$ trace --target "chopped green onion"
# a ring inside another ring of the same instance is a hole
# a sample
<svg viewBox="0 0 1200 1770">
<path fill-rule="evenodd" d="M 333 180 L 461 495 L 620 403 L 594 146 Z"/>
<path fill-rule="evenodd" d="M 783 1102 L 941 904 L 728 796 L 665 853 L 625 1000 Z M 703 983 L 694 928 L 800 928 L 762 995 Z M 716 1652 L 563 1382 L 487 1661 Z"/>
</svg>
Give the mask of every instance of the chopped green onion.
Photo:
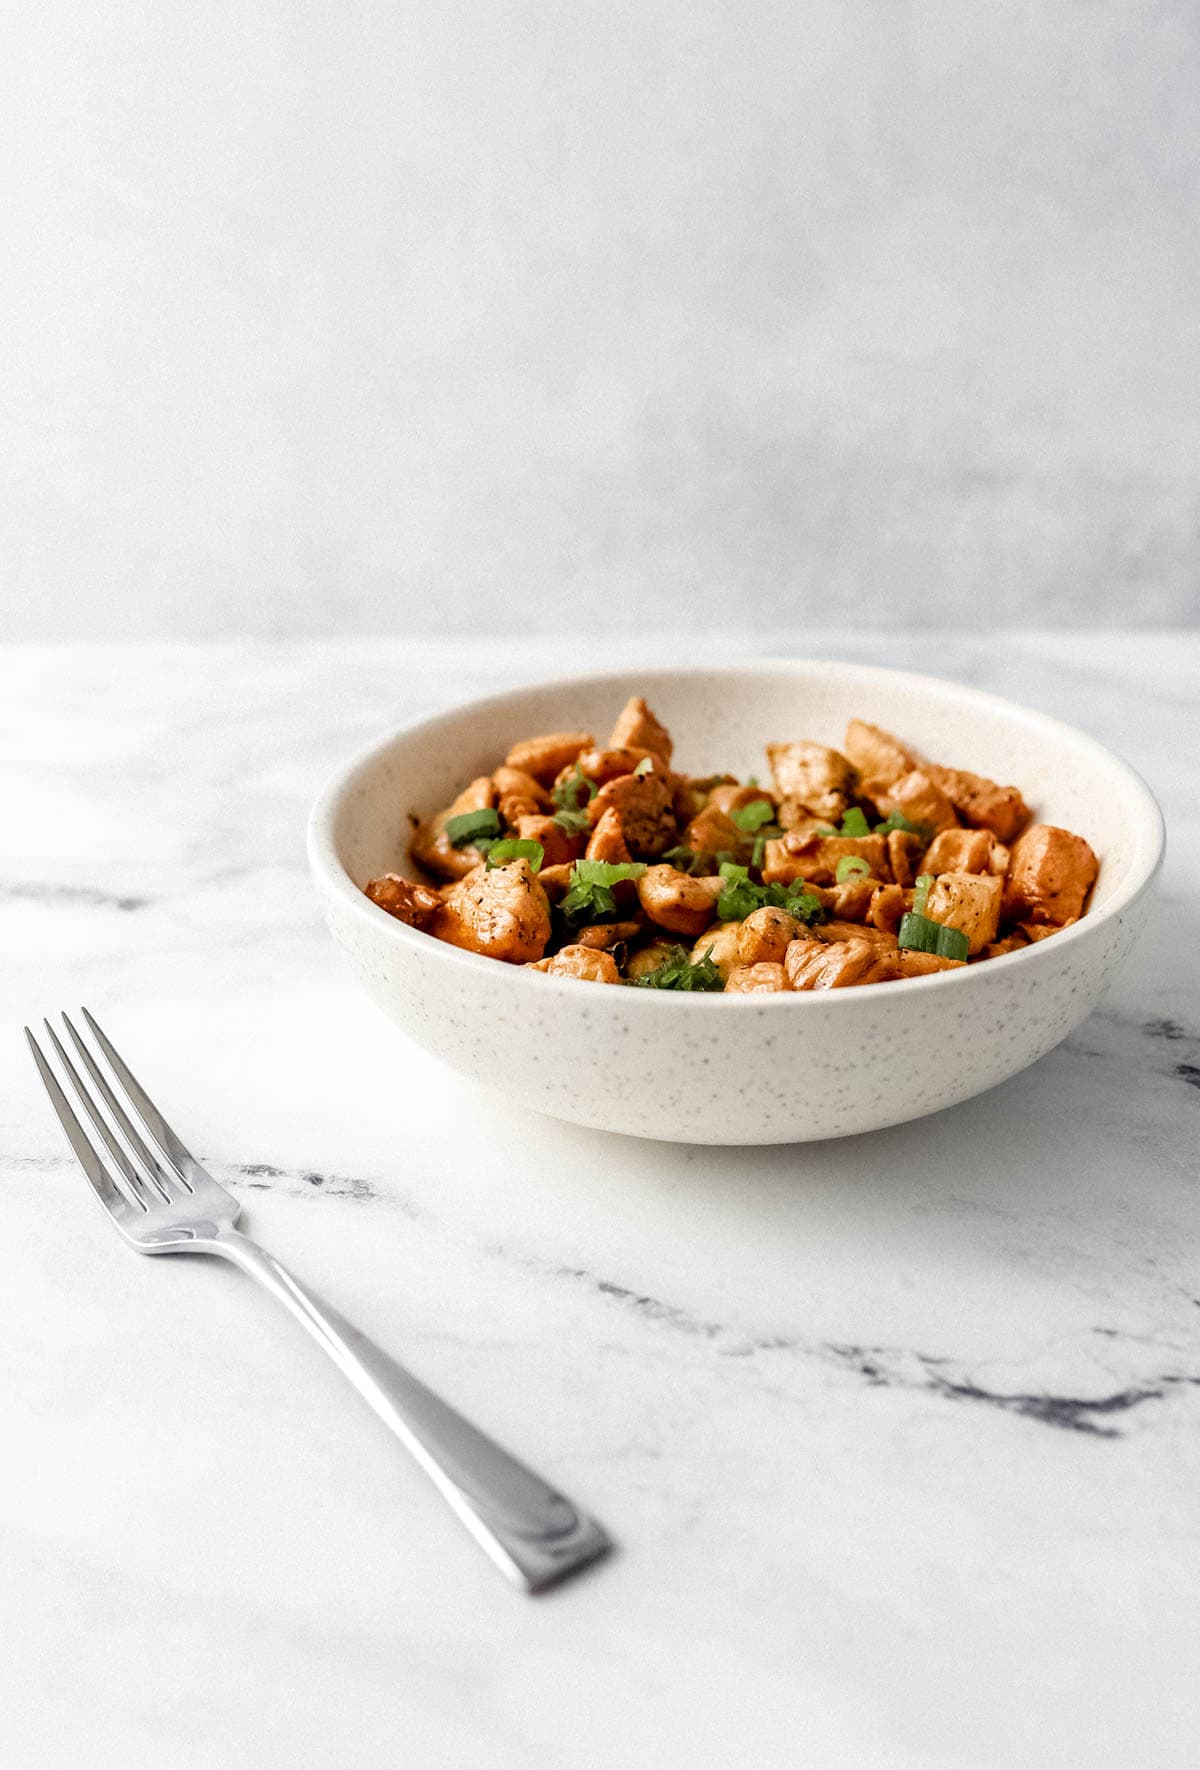
<svg viewBox="0 0 1200 1770">
<path fill-rule="evenodd" d="M 640 761 L 634 768 L 633 773 L 636 777 L 643 777 L 650 773 L 653 767 L 653 757 L 647 756 Z"/>
<path fill-rule="evenodd" d="M 577 812 L 580 808 L 580 794 L 587 793 L 582 803 L 587 804 L 596 796 L 598 789 L 596 783 L 584 774 L 577 760 L 572 774 L 553 788 L 551 795 L 554 804 L 562 810 Z"/>
<path fill-rule="evenodd" d="M 929 874 L 922 874 L 917 877 L 915 884 L 913 913 L 919 916 L 924 915 L 927 900 L 934 883 L 934 876 Z"/>
<path fill-rule="evenodd" d="M 586 812 L 566 807 L 554 813 L 553 822 L 568 835 L 575 836 L 585 833 L 591 826 Z"/>
<path fill-rule="evenodd" d="M 760 833 L 755 839 L 752 852 L 751 865 L 754 869 L 761 869 L 765 855 L 766 836 Z"/>
<path fill-rule="evenodd" d="M 919 913 L 909 912 L 902 917 L 898 932 L 898 943 L 901 948 L 919 951 L 958 961 L 966 960 L 969 948 L 968 938 L 961 930 L 938 923 Z"/>
<path fill-rule="evenodd" d="M 544 849 L 541 843 L 532 839 L 509 839 L 490 842 L 487 849 L 486 858 L 487 869 L 491 870 L 500 865 L 522 858 L 527 860 L 532 872 L 537 873 L 541 869 L 544 858 Z"/>
<path fill-rule="evenodd" d="M 848 855 L 842 857 L 837 864 L 835 876 L 837 884 L 841 885 L 854 875 L 861 875 L 870 876 L 870 865 L 863 857 Z"/>
<path fill-rule="evenodd" d="M 721 991 L 725 988 L 723 975 L 712 959 L 711 946 L 699 960 L 692 962 L 687 950 L 682 945 L 674 945 L 663 964 L 640 977 L 627 980 L 630 986 L 681 991 Z"/>
<path fill-rule="evenodd" d="M 574 863 L 570 878 L 568 891 L 558 906 L 559 914 L 570 928 L 586 922 L 597 922 L 615 917 L 618 905 L 612 886 L 625 880 L 638 879 L 646 870 L 646 863 L 615 863 L 581 860 Z"/>
<path fill-rule="evenodd" d="M 774 820 L 774 809 L 770 802 L 764 799 L 755 801 L 745 806 L 733 809 L 730 813 L 731 820 L 740 831 L 747 834 L 753 834 Z"/>
<path fill-rule="evenodd" d="M 720 875 L 726 882 L 716 906 L 718 919 L 722 921 L 740 921 L 757 909 L 763 907 L 782 908 L 799 920 L 810 923 L 822 914 L 821 900 L 806 890 L 803 880 L 786 887 L 779 883 L 755 884 L 749 880 L 747 868 L 724 862 L 720 868 Z"/>
<path fill-rule="evenodd" d="M 912 822 L 899 811 L 894 809 L 884 821 L 874 825 L 874 834 L 885 835 L 893 831 L 899 831 L 927 838 L 930 833 L 929 826 Z"/>
<path fill-rule="evenodd" d="M 850 807 L 843 816 L 840 828 L 829 826 L 818 827 L 814 834 L 824 837 L 833 837 L 838 836 L 862 839 L 871 833 L 864 813 L 857 807 Z"/>
<path fill-rule="evenodd" d="M 759 786 L 758 778 L 754 775 L 749 775 L 745 784 L 750 787 L 755 788 Z"/>
<path fill-rule="evenodd" d="M 502 834 L 503 824 L 499 815 L 494 809 L 484 809 L 448 818 L 445 827 L 446 836 L 452 846 L 458 848 L 471 844 L 477 844 L 479 838 L 494 839 Z"/>
</svg>

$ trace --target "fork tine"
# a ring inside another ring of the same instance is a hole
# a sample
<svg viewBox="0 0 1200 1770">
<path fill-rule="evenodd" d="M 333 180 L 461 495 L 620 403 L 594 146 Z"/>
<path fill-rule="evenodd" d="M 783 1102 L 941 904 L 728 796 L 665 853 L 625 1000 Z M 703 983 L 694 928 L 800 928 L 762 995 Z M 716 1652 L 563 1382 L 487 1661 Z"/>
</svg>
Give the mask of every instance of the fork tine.
<svg viewBox="0 0 1200 1770">
<path fill-rule="evenodd" d="M 82 1039 L 67 1014 L 63 1012 L 61 1017 L 92 1078 L 100 1092 L 111 1114 L 132 1150 L 135 1157 L 148 1172 L 156 1190 L 165 1199 L 170 1199 L 172 1176 L 166 1173 L 156 1155 L 148 1146 L 127 1114 L 89 1048 Z"/>
<path fill-rule="evenodd" d="M 191 1152 L 186 1148 L 132 1073 L 88 1009 L 82 1006 L 81 1012 L 114 1073 L 118 1078 L 151 1137 L 169 1160 L 185 1186 L 191 1191 L 190 1170 L 199 1166 Z M 79 1039 L 65 1013 L 63 1018 L 78 1043 Z"/>
<path fill-rule="evenodd" d="M 115 1185 L 104 1164 L 80 1125 L 30 1029 L 26 1026 L 24 1030 L 43 1085 L 75 1155 L 88 1180 L 104 1207 L 116 1218 L 132 1208 L 124 1195 Z M 139 1201 L 138 1209 L 145 1210 L 145 1206 Z"/>
<path fill-rule="evenodd" d="M 98 1136 L 114 1162 L 127 1190 L 144 1209 L 154 1202 L 154 1195 L 149 1191 L 145 1177 L 134 1167 L 113 1131 L 99 1110 L 49 1021 L 45 1020 L 44 1025 L 64 1071 Z M 159 1185 L 154 1189 L 165 1196 L 165 1189 Z"/>
</svg>

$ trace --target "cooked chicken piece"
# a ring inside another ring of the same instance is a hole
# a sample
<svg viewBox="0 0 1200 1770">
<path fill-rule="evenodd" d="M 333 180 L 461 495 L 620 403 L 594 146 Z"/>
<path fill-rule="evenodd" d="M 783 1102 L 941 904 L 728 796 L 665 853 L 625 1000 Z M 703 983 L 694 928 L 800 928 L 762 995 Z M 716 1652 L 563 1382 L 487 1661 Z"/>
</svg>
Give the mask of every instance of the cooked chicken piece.
<svg viewBox="0 0 1200 1770">
<path fill-rule="evenodd" d="M 573 868 L 573 864 L 560 864 L 550 867 L 544 866 L 537 875 L 537 881 L 546 893 L 549 901 L 557 903 L 570 887 L 570 879 Z"/>
<path fill-rule="evenodd" d="M 672 774 L 673 805 L 677 821 L 683 827 L 703 809 L 714 789 L 723 785 L 737 786 L 736 777 L 729 775 L 694 777 Z"/>
<path fill-rule="evenodd" d="M 890 733 L 875 725 L 854 718 L 848 725 L 844 742 L 845 753 L 862 778 L 880 786 L 888 786 L 904 774 L 919 766 L 919 757 Z"/>
<path fill-rule="evenodd" d="M 921 865 L 921 872 L 935 875 L 946 872 L 991 873 L 1003 874 L 1004 867 L 994 864 L 994 855 L 1007 853 L 989 830 L 981 829 L 956 829 L 947 828 L 936 836 L 926 852 Z"/>
<path fill-rule="evenodd" d="M 858 837 L 806 835 L 790 832 L 785 838 L 766 842 L 762 872 L 764 882 L 789 883 L 801 879 L 824 885 L 832 884 L 835 880 L 838 861 L 849 855 L 866 860 L 874 879 L 886 882 L 890 880 L 885 839 L 881 836 Z"/>
<path fill-rule="evenodd" d="M 1003 906 L 1007 921 L 1062 925 L 1080 916 L 1098 871 L 1098 861 L 1089 844 L 1081 837 L 1056 826 L 1037 824 L 1027 829 L 1014 844 L 1004 887 Z"/>
<path fill-rule="evenodd" d="M 642 931 L 642 923 L 635 920 L 589 925 L 578 930 L 575 935 L 575 945 L 608 950 L 623 942 L 634 941 Z"/>
<path fill-rule="evenodd" d="M 805 933 L 805 925 L 781 908 L 765 906 L 755 910 L 741 923 L 738 941 L 738 955 L 741 966 L 754 966 L 760 963 L 781 964 L 789 944 Z"/>
<path fill-rule="evenodd" d="M 1018 931 L 1025 936 L 1028 942 L 1035 943 L 1045 939 L 1074 925 L 1078 918 L 1072 917 L 1061 924 L 1052 924 L 1042 925 L 1030 922 L 1020 923 Z"/>
<path fill-rule="evenodd" d="M 602 983 L 619 984 L 621 980 L 617 965 L 609 953 L 581 943 L 564 946 L 554 955 L 531 964 L 526 967 L 546 974 Z"/>
<path fill-rule="evenodd" d="M 710 809 L 727 814 L 754 804 L 766 803 L 771 806 L 774 813 L 775 795 L 771 790 L 733 782 L 719 784 L 708 794 L 707 805 Z"/>
<path fill-rule="evenodd" d="M 895 935 L 903 915 L 911 906 L 913 893 L 898 884 L 877 886 L 872 892 L 866 920 L 876 929 Z"/>
<path fill-rule="evenodd" d="M 507 754 L 506 764 L 529 774 L 541 785 L 549 787 L 563 769 L 570 769 L 583 751 L 592 748 L 594 738 L 588 733 L 555 733 L 524 740 L 514 745 Z"/>
<path fill-rule="evenodd" d="M 897 952 L 861 938 L 826 944 L 816 941 L 798 940 L 788 948 L 784 963 L 786 975 L 794 991 L 807 991 L 851 987 L 895 980 L 900 975 L 899 956 Z"/>
<path fill-rule="evenodd" d="M 884 816 L 897 810 L 912 823 L 924 825 L 936 832 L 957 825 L 957 815 L 948 797 L 924 769 L 915 769 L 901 776 L 885 789 L 874 792 L 875 802 Z"/>
<path fill-rule="evenodd" d="M 856 780 L 856 772 L 851 762 L 837 750 L 812 742 L 768 743 L 766 751 L 780 797 L 808 809 L 812 813 L 836 821 L 846 808 Z"/>
<path fill-rule="evenodd" d="M 969 825 L 988 829 L 1003 843 L 1010 843 L 1029 821 L 1030 811 L 1019 790 L 1013 786 L 1002 786 L 986 778 L 967 771 L 946 768 L 930 764 L 925 768 L 928 775 L 946 795 L 963 821 Z"/>
<path fill-rule="evenodd" d="M 724 887 L 724 881 L 718 877 L 693 877 L 669 865 L 650 866 L 636 881 L 638 899 L 646 915 L 659 926 L 678 934 L 695 938 L 713 921 L 716 902 Z"/>
<path fill-rule="evenodd" d="M 971 958 L 970 963 L 976 963 L 1005 955 L 1010 952 L 1025 949 L 1030 943 L 1027 936 L 1020 930 L 1013 930 L 998 940 L 991 943 Z"/>
<path fill-rule="evenodd" d="M 977 953 L 997 938 L 1004 882 L 994 875 L 955 871 L 938 875 L 927 899 L 925 913 L 932 921 L 960 930 L 968 937 L 968 953 Z"/>
<path fill-rule="evenodd" d="M 896 934 L 869 924 L 863 924 L 831 919 L 815 926 L 812 931 L 814 938 L 820 942 L 831 943 L 843 943 L 849 941 L 864 941 L 880 949 L 893 950 L 898 946 Z"/>
<path fill-rule="evenodd" d="M 824 889 L 827 909 L 831 915 L 841 920 L 863 924 L 868 920 L 871 903 L 875 892 L 880 887 L 880 881 L 868 875 L 852 874 L 840 886 L 835 882 L 833 886 Z"/>
<path fill-rule="evenodd" d="M 783 830 L 790 833 L 808 834 L 830 826 L 831 817 L 817 815 L 796 798 L 783 798 L 779 804 L 776 821 Z M 839 816 L 833 816 L 832 821 L 836 823 Z"/>
<path fill-rule="evenodd" d="M 783 964 L 779 962 L 760 961 L 741 965 L 732 970 L 726 980 L 725 993 L 778 993 L 788 991 L 792 988 Z"/>
<path fill-rule="evenodd" d="M 543 867 L 552 867 L 571 863 L 582 855 L 586 844 L 583 837 L 570 834 L 559 826 L 552 817 L 540 814 L 521 816 L 515 825 L 518 839 L 538 841 L 542 846 L 544 853 Z"/>
<path fill-rule="evenodd" d="M 534 778 L 523 770 L 503 765 L 494 772 L 491 778 L 497 808 L 506 825 L 514 828 L 520 817 L 549 811 L 551 804 L 550 796 Z"/>
<path fill-rule="evenodd" d="M 745 838 L 726 811 L 709 804 L 694 817 L 683 832 L 682 842 L 695 853 L 709 856 L 721 853 L 736 854 Z"/>
<path fill-rule="evenodd" d="M 691 951 L 691 960 L 694 964 L 710 954 L 712 962 L 726 980 L 739 963 L 739 941 L 741 922 L 717 923 L 697 939 Z"/>
<path fill-rule="evenodd" d="M 366 894 L 373 902 L 393 916 L 414 928 L 423 929 L 428 927 L 441 902 L 440 893 L 435 889 L 390 873 L 383 877 L 370 881 L 366 887 Z"/>
<path fill-rule="evenodd" d="M 635 981 L 661 968 L 675 954 L 675 943 L 657 940 L 631 955 L 626 963 L 625 970 L 627 978 Z"/>
<path fill-rule="evenodd" d="M 928 975 L 938 971 L 963 969 L 967 962 L 951 960 L 940 955 L 911 950 L 903 949 L 897 955 L 899 963 L 899 977 L 904 978 Z"/>
<path fill-rule="evenodd" d="M 595 826 L 610 807 L 618 812 L 625 840 L 634 855 L 656 856 L 675 843 L 677 832 L 672 806 L 672 794 L 666 777 L 657 771 L 641 776 L 631 774 L 618 777 L 604 785 L 588 808 L 589 821 Z"/>
<path fill-rule="evenodd" d="M 666 763 L 670 762 L 674 744 L 667 730 L 658 720 L 642 697 L 632 697 L 616 720 L 609 742 L 609 748 L 636 747 L 651 751 Z"/>
<path fill-rule="evenodd" d="M 411 845 L 412 857 L 424 868 L 444 879 L 460 880 L 481 864 L 479 851 L 471 845 L 456 849 L 446 836 L 446 825 L 450 819 L 470 812 L 495 808 L 495 791 L 491 777 L 481 776 L 472 781 L 449 806 L 418 826 Z"/>
<path fill-rule="evenodd" d="M 632 774 L 642 762 L 658 760 L 650 750 L 639 747 L 617 748 L 591 748 L 582 752 L 573 764 L 561 772 L 555 784 L 560 786 L 572 778 L 576 767 L 598 787 L 622 775 Z"/>
<path fill-rule="evenodd" d="M 549 905 L 545 891 L 532 874 L 527 860 L 522 858 L 489 870 L 481 864 L 442 899 L 429 930 L 438 938 L 464 949 L 519 965 L 541 957 L 551 932 Z"/>
<path fill-rule="evenodd" d="M 616 864 L 626 864 L 632 859 L 624 835 L 620 813 L 611 805 L 603 813 L 592 832 L 586 848 L 586 858 Z"/>
<path fill-rule="evenodd" d="M 911 886 L 922 869 L 922 856 L 925 846 L 924 838 L 908 831 L 892 830 L 887 833 L 886 840 L 889 865 L 895 882 L 903 886 Z"/>
</svg>

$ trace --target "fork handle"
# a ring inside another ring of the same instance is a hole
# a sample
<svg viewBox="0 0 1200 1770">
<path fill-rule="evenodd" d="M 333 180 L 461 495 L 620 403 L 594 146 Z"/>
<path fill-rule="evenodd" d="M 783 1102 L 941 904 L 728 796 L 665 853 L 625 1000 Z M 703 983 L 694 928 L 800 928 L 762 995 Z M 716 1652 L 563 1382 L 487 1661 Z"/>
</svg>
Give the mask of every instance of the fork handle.
<svg viewBox="0 0 1200 1770">
<path fill-rule="evenodd" d="M 260 1281 L 307 1329 L 410 1452 L 495 1563 L 528 1592 L 543 1589 L 607 1551 L 612 1542 L 600 1525 L 450 1407 L 336 1312 L 298 1282 L 274 1257 L 236 1229 L 223 1229 L 209 1246 Z"/>
</svg>

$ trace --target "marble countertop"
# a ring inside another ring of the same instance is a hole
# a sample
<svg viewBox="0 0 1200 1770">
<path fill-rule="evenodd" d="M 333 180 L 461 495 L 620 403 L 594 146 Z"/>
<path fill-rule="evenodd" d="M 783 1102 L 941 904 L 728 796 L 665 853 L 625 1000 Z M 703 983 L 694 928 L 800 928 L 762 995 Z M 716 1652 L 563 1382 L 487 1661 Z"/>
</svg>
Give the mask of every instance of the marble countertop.
<svg viewBox="0 0 1200 1770">
<path fill-rule="evenodd" d="M 838 1144 L 740 1151 L 644 1144 L 532 1118 L 435 1066 L 360 999 L 319 924 L 305 872 L 304 815 L 319 782 L 347 752 L 401 720 L 494 684 L 679 648 L 663 636 L 571 646 L 517 640 L 12 648 L 0 660 L 0 977 L 7 1058 L 0 1073 L 6 1424 L 0 1494 L 0 1757 L 15 1770 L 202 1770 L 793 1766 L 814 1770 L 976 1770 L 977 1766 L 1194 1767 L 1200 1726 L 1200 1279 L 1196 1263 L 1200 1105 L 1200 831 L 1192 767 L 1200 640 L 1181 634 L 805 635 L 693 642 L 692 657 L 786 650 L 936 668 L 1081 723 L 1139 767 L 1163 800 L 1170 837 L 1165 876 L 1142 941 L 1098 1013 L 1031 1071 L 940 1117 Z M 210 1262 L 136 1260 L 103 1222 L 66 1152 L 18 1039 L 21 1021 L 84 1001 L 101 1015 L 187 1139 L 244 1201 L 246 1227 L 353 1320 L 604 1519 L 622 1544 L 609 1563 L 536 1602 L 509 1590 L 357 1398 L 277 1307 L 233 1270 Z"/>
</svg>

